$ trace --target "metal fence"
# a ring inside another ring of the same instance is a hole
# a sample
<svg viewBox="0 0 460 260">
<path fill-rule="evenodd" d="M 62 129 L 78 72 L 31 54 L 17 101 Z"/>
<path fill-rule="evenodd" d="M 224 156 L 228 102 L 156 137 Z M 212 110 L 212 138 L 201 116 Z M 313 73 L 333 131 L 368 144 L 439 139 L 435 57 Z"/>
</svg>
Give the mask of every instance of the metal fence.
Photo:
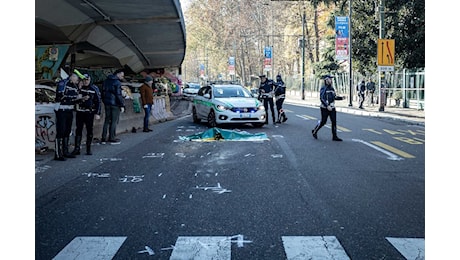
<svg viewBox="0 0 460 260">
<path fill-rule="evenodd" d="M 386 105 L 408 108 L 414 108 L 423 110 L 425 106 L 424 97 L 425 72 L 424 69 L 405 69 L 392 72 L 386 72 L 381 80 L 382 84 L 386 91 L 385 93 L 387 102 Z M 349 87 L 349 77 L 348 73 L 339 73 L 334 75 L 334 86 L 338 95 L 349 97 L 350 88 Z M 304 89 L 306 95 L 312 95 L 312 93 L 318 92 L 323 84 L 323 80 L 319 79 L 316 77 L 306 77 Z M 370 77 L 375 82 L 377 87 L 379 81 L 378 74 L 368 75 L 362 75 L 358 73 L 353 73 L 353 82 L 354 86 L 351 88 L 352 96 L 356 96 L 356 85 L 363 80 L 367 81 Z M 291 76 L 285 76 L 285 82 L 289 90 L 301 90 L 301 77 Z M 377 89 L 375 93 L 379 93 Z"/>
</svg>

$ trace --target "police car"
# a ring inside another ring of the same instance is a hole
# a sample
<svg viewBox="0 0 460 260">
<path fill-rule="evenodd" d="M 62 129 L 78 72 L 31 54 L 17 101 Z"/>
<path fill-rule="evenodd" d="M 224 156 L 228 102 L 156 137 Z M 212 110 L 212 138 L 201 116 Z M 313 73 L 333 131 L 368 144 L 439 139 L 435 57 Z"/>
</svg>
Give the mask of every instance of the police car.
<svg viewBox="0 0 460 260">
<path fill-rule="evenodd" d="M 251 94 L 249 90 L 238 84 L 222 83 L 214 83 L 200 88 L 192 103 L 192 112 L 193 122 L 199 123 L 203 120 L 207 122 L 210 127 L 215 127 L 222 124 L 245 124 L 249 123 L 256 127 L 262 127 L 265 122 L 265 109 L 262 102 L 260 101 Z"/>
</svg>

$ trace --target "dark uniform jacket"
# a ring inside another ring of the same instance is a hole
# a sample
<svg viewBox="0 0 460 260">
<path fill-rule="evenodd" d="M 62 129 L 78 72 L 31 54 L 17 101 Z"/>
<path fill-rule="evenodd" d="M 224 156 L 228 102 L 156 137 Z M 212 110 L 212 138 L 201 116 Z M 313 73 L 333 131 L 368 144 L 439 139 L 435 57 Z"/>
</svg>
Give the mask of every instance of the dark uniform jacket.
<svg viewBox="0 0 460 260">
<path fill-rule="evenodd" d="M 323 108 L 327 108 L 328 105 L 334 107 L 335 107 L 335 103 L 336 95 L 335 90 L 330 84 L 329 86 L 325 85 L 320 90 L 320 97 L 321 105 L 319 105 Z"/>
<path fill-rule="evenodd" d="M 99 89 L 96 85 L 92 84 L 88 85 L 90 86 L 82 86 L 82 87 L 79 91 L 79 92 L 83 97 L 88 96 L 90 97 L 86 100 L 82 100 L 78 103 L 77 104 L 76 110 L 79 112 L 88 112 L 93 113 L 99 115 L 101 114 L 101 96 L 99 90 Z"/>
<path fill-rule="evenodd" d="M 69 110 L 69 109 L 73 110 L 75 107 L 76 100 L 78 97 L 78 86 L 70 81 L 69 79 L 64 79 L 66 80 L 61 80 L 58 84 L 56 91 L 56 103 L 58 103 L 57 107 L 56 105 L 56 110 L 60 109 L 63 110 Z"/>
</svg>

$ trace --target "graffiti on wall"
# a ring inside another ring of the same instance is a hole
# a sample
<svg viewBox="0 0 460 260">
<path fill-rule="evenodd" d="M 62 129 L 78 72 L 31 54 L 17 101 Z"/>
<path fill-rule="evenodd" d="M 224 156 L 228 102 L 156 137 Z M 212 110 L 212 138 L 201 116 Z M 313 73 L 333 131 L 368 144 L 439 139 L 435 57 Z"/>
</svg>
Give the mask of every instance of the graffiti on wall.
<svg viewBox="0 0 460 260">
<path fill-rule="evenodd" d="M 55 135 L 56 137 L 55 129 L 55 125 L 54 118 L 48 115 L 37 115 L 36 120 L 35 126 L 36 132 L 36 138 L 37 138 L 47 143 L 48 142 L 55 142 Z"/>
</svg>

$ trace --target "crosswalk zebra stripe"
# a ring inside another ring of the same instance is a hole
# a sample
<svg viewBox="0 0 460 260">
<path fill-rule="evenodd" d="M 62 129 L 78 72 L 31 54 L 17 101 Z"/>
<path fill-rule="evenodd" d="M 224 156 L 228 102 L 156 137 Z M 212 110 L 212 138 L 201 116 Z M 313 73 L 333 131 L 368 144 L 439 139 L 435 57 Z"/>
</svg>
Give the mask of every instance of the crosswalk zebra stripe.
<svg viewBox="0 0 460 260">
<path fill-rule="evenodd" d="M 333 259 L 348 260 L 350 259 L 343 248 L 338 240 L 335 236 L 282 236 L 282 239 L 286 254 L 287 260 L 302 259 L 319 259 L 324 260 Z"/>
<path fill-rule="evenodd" d="M 221 236 L 196 236 L 184 237 L 180 236 L 177 240 L 170 258 L 170 260 L 193 259 L 200 259 L 227 260 L 231 260 L 231 241 L 229 237 Z"/>
<path fill-rule="evenodd" d="M 385 238 L 408 260 L 420 260 L 425 259 L 425 240 L 422 238 L 404 238 L 387 237 Z"/>
<path fill-rule="evenodd" d="M 70 243 L 53 258 L 55 260 L 69 260 L 67 259 L 79 260 L 96 259 L 103 260 L 107 259 L 108 260 L 112 259 L 127 237 L 75 237 Z"/>
</svg>

